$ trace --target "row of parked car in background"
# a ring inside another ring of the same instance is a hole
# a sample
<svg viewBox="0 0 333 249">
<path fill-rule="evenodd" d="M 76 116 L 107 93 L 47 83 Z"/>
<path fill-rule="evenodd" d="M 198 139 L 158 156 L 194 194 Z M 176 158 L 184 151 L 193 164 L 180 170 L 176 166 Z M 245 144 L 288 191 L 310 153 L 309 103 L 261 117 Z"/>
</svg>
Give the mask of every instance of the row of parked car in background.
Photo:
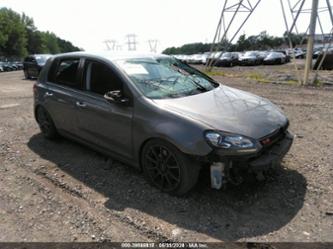
<svg viewBox="0 0 333 249">
<path fill-rule="evenodd" d="M 183 62 L 190 64 L 208 64 L 220 67 L 230 67 L 238 65 L 243 66 L 267 65 L 284 64 L 290 62 L 290 58 L 294 56 L 298 59 L 303 59 L 306 55 L 306 50 L 300 48 L 296 48 L 292 50 L 290 49 L 274 51 L 257 51 L 235 52 L 224 52 L 220 51 L 212 53 L 208 52 L 200 54 L 186 55 L 173 55 L 174 57 Z M 53 56 L 50 54 L 34 54 L 26 57 L 23 62 L 17 61 L 9 61 L 5 59 L 5 61 L 0 61 L 0 73 L 5 72 L 19 70 L 23 70 L 26 79 L 34 79 L 38 78 L 40 72 L 49 57 Z M 324 48 L 320 47 L 314 49 L 313 56 L 314 59 L 318 59 L 313 66 L 314 69 L 321 67 L 320 69 L 329 70 L 333 70 L 333 47 L 327 48 L 327 54 L 325 57 L 324 63 L 319 63 L 320 59 L 323 55 Z"/>
<path fill-rule="evenodd" d="M 256 51 L 234 52 L 224 52 L 220 51 L 212 53 L 208 52 L 200 54 L 186 55 L 172 55 L 176 58 L 180 60 L 189 64 L 205 64 L 209 63 L 211 65 L 223 67 L 231 67 L 237 65 L 244 66 L 267 65 L 284 64 L 290 62 L 290 59 L 295 56 L 296 59 L 304 59 L 306 56 L 306 50 L 299 48 L 294 48 L 293 50 L 291 49 L 272 51 Z M 321 67 L 321 69 L 332 70 L 333 68 L 333 47 L 326 48 L 322 47 L 315 47 L 313 53 L 313 59 L 321 59 L 325 51 L 327 51 L 324 62 Z M 315 63 L 314 68 L 315 70 L 317 68 Z"/>
<path fill-rule="evenodd" d="M 189 64 L 205 64 L 207 63 L 215 65 L 213 66 L 231 67 L 237 65 L 252 66 L 256 65 L 269 64 L 282 64 L 286 63 L 290 61 L 290 57 L 286 51 L 257 51 L 235 52 L 224 52 L 218 51 L 218 52 L 189 55 L 173 55 L 178 59 Z"/>
<path fill-rule="evenodd" d="M 11 62 L 7 61 L 0 61 L 0 73 L 3 72 L 7 72 L 11 71 L 22 70 L 23 68 L 23 63 L 18 61 Z"/>
</svg>

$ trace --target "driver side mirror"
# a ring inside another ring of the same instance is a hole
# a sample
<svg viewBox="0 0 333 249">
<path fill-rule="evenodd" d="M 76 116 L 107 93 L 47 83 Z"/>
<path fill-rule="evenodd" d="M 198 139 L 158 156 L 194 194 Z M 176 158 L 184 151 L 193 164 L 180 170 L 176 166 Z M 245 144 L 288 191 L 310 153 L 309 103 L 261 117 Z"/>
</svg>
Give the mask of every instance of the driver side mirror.
<svg viewBox="0 0 333 249">
<path fill-rule="evenodd" d="M 124 96 L 120 90 L 116 90 L 114 91 L 110 91 L 104 94 L 104 99 L 105 99 L 110 102 L 119 104 L 128 105 L 130 101 L 129 99 Z"/>
</svg>

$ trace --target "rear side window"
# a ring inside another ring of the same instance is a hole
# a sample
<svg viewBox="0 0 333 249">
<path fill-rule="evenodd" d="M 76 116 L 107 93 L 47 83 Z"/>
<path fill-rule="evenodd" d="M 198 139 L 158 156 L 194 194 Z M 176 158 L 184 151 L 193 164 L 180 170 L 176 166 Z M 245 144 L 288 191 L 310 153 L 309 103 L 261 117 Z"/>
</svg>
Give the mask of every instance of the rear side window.
<svg viewBox="0 0 333 249">
<path fill-rule="evenodd" d="M 30 57 L 26 57 L 24 61 L 27 62 L 32 62 L 33 58 L 29 56 Z"/>
<path fill-rule="evenodd" d="M 64 59 L 59 61 L 55 61 L 51 68 L 48 78 L 49 81 L 57 84 L 67 86 L 78 89 L 82 89 L 82 85 L 78 77 L 79 58 L 75 58 L 77 59 Z"/>
</svg>

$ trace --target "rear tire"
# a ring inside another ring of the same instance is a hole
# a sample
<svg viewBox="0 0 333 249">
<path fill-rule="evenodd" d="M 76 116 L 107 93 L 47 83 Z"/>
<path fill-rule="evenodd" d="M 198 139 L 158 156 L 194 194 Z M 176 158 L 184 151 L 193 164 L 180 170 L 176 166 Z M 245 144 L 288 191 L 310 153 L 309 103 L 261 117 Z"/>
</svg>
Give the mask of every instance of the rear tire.
<svg viewBox="0 0 333 249">
<path fill-rule="evenodd" d="M 189 159 L 189 157 L 184 154 L 171 144 L 165 141 L 158 139 L 154 139 L 146 143 L 142 150 L 141 157 L 141 163 L 144 174 L 148 182 L 162 191 L 174 195 L 183 195 L 189 192 L 197 182 L 199 174 L 200 168 L 198 164 Z"/>
<path fill-rule="evenodd" d="M 53 121 L 49 113 L 42 107 L 38 107 L 36 111 L 36 118 L 41 131 L 44 136 L 49 139 L 54 139 L 58 137 L 58 133 L 55 126 Z"/>
<path fill-rule="evenodd" d="M 25 70 L 24 69 L 24 73 L 25 79 L 30 79 L 28 72 Z"/>
</svg>

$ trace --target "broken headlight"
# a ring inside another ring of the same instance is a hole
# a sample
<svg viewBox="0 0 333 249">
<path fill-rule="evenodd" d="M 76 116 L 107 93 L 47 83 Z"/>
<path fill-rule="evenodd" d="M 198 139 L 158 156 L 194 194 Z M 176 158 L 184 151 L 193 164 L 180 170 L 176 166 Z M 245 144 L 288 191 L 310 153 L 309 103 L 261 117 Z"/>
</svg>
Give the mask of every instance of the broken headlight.
<svg viewBox="0 0 333 249">
<path fill-rule="evenodd" d="M 253 152 L 257 151 L 256 141 L 250 138 L 240 135 L 236 134 L 232 134 L 214 131 L 208 131 L 205 133 L 205 137 L 209 144 L 213 145 L 212 146 L 224 149 L 237 150 L 245 150 L 249 152 Z"/>
</svg>

